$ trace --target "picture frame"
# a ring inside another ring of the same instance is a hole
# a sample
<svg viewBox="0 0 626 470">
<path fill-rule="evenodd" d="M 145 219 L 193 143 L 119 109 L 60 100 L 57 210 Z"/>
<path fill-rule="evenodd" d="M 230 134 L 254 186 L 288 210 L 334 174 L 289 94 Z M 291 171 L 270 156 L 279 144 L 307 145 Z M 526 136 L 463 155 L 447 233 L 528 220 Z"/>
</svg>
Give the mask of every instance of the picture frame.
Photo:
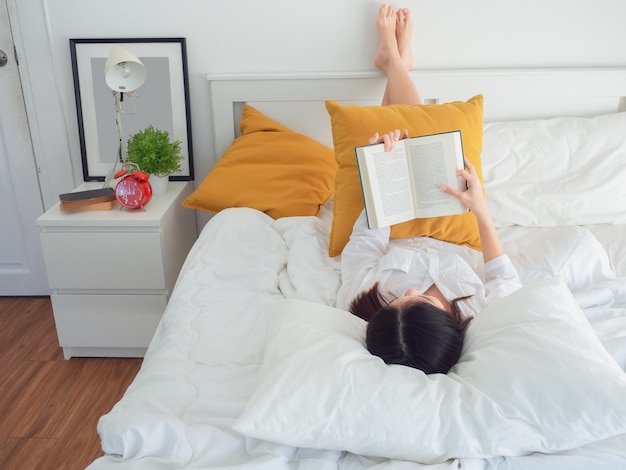
<svg viewBox="0 0 626 470">
<path fill-rule="evenodd" d="M 143 64 L 147 73 L 147 78 L 143 85 L 135 92 L 123 95 L 122 112 L 122 126 L 125 139 L 151 125 L 156 129 L 168 131 L 171 141 L 180 141 L 181 154 L 185 157 L 181 163 L 182 171 L 169 176 L 170 180 L 186 181 L 194 179 L 194 174 L 188 84 L 188 76 L 185 38 L 94 38 L 88 39 L 70 38 L 70 47 L 84 181 L 103 181 L 115 166 L 119 158 L 119 138 L 115 118 L 115 100 L 112 90 L 105 84 L 104 69 L 106 60 L 113 46 L 118 46 L 134 54 Z"/>
</svg>

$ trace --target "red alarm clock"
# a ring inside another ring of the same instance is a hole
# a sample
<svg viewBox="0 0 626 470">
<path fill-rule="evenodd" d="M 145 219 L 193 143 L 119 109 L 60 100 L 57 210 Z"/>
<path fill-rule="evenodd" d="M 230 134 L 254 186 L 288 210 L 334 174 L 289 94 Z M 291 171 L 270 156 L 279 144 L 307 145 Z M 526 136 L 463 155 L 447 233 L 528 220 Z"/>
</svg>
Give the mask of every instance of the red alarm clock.
<svg viewBox="0 0 626 470">
<path fill-rule="evenodd" d="M 121 206 L 130 209 L 137 209 L 143 207 L 148 204 L 152 197 L 152 187 L 148 181 L 149 175 L 141 171 L 137 170 L 129 174 L 125 168 L 115 173 L 114 178 L 124 177 L 117 183 L 115 190 L 115 195 L 116 199 Z"/>
</svg>

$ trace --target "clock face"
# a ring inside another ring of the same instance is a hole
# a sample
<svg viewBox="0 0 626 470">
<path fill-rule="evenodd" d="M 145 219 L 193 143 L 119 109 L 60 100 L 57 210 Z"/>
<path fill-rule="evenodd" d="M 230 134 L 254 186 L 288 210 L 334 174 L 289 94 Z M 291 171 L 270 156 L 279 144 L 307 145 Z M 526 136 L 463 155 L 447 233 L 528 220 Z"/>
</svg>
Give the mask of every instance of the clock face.
<svg viewBox="0 0 626 470">
<path fill-rule="evenodd" d="M 143 196 L 143 191 L 139 183 L 130 177 L 119 182 L 116 187 L 115 194 L 119 204 L 126 208 L 132 209 L 141 208 Z"/>
</svg>

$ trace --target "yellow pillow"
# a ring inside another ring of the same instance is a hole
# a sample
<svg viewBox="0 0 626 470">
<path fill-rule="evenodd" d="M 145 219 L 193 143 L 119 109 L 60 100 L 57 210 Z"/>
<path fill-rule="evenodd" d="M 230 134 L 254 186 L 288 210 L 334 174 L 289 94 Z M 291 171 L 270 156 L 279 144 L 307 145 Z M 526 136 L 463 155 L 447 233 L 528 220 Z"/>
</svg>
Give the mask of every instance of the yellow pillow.
<svg viewBox="0 0 626 470">
<path fill-rule="evenodd" d="M 329 256 L 340 255 L 351 234 L 354 223 L 364 206 L 355 155 L 354 148 L 365 144 L 375 132 L 383 133 L 407 128 L 410 136 L 419 136 L 461 129 L 462 135 L 464 156 L 475 166 L 482 183 L 482 167 L 481 163 L 482 137 L 483 97 L 478 95 L 465 102 L 454 102 L 443 104 L 371 106 L 342 105 L 335 101 L 326 101 L 326 108 L 330 115 L 336 160 L 339 165 L 336 178 L 332 225 L 329 248 Z M 418 219 L 392 226 L 391 238 L 406 238 L 418 236 L 427 236 L 454 243 L 480 249 L 480 242 L 477 225 L 473 214 L 465 213 L 460 215 L 432 218 Z"/>
<path fill-rule="evenodd" d="M 240 124 L 242 135 L 235 140 L 199 186 L 182 204 L 186 208 L 202 210 L 215 213 L 229 207 L 251 207 L 264 212 L 273 217 L 316 215 L 321 207 L 331 198 L 334 190 L 334 182 L 337 166 L 332 149 L 304 135 L 296 133 L 248 105 L 244 105 L 242 118 Z"/>
</svg>

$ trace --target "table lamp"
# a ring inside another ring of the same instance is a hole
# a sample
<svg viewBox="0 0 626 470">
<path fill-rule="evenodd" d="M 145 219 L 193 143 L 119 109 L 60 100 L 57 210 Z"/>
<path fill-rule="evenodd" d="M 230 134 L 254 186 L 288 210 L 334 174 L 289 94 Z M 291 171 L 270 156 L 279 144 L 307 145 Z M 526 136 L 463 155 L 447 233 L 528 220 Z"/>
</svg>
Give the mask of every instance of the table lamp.
<svg viewBox="0 0 626 470">
<path fill-rule="evenodd" d="M 122 163 L 126 161 L 127 154 L 126 149 L 126 144 L 123 132 L 121 116 L 123 95 L 134 91 L 140 87 L 146 79 L 147 74 L 144 66 L 140 60 L 133 54 L 118 46 L 113 46 L 106 61 L 104 71 L 106 84 L 113 91 L 115 99 L 115 105 L 116 125 L 118 132 L 120 144 L 119 151 L 119 159 Z"/>
</svg>

